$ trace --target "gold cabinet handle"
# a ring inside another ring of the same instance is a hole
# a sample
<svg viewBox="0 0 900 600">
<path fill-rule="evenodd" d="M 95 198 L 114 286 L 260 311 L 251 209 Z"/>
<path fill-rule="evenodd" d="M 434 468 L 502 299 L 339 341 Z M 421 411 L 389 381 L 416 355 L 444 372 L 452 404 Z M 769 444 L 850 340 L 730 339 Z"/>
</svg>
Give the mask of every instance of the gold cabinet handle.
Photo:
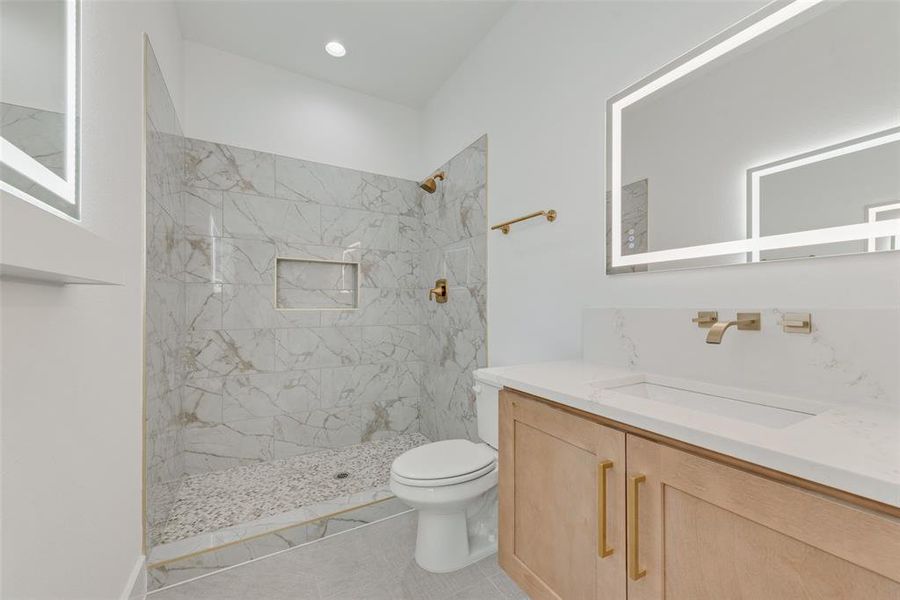
<svg viewBox="0 0 900 600">
<path fill-rule="evenodd" d="M 646 575 L 646 570 L 639 567 L 639 516 L 638 512 L 639 502 L 638 496 L 639 488 L 639 484 L 645 482 L 646 476 L 642 474 L 629 477 L 630 495 L 627 507 L 628 543 L 629 548 L 628 567 L 630 579 L 637 581 Z"/>
<path fill-rule="evenodd" d="M 613 554 L 614 550 L 607 546 L 607 472 L 613 468 L 614 464 L 612 460 L 603 460 L 598 465 L 598 470 L 597 474 L 598 480 L 598 553 L 601 558 L 607 557 Z"/>
</svg>

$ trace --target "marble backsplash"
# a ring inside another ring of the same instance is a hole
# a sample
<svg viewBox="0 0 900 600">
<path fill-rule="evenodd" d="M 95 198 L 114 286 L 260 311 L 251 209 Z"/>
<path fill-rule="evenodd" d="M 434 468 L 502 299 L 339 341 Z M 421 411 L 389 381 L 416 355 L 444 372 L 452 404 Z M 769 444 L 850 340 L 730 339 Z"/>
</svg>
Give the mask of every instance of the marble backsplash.
<svg viewBox="0 0 900 600">
<path fill-rule="evenodd" d="M 720 345 L 705 344 L 706 329 L 698 328 L 691 320 L 698 310 L 718 310 L 720 320 L 732 319 L 737 311 L 756 312 L 755 308 L 738 309 L 700 306 L 691 309 L 645 308 L 588 308 L 584 312 L 583 351 L 585 360 L 638 369 L 660 374 L 803 397 L 832 404 L 852 402 L 874 402 L 898 405 L 900 399 L 900 308 L 844 309 L 805 307 L 761 308 L 762 331 L 741 331 L 730 327 Z M 780 324 L 786 312 L 812 313 L 812 334 L 784 333 Z"/>
</svg>

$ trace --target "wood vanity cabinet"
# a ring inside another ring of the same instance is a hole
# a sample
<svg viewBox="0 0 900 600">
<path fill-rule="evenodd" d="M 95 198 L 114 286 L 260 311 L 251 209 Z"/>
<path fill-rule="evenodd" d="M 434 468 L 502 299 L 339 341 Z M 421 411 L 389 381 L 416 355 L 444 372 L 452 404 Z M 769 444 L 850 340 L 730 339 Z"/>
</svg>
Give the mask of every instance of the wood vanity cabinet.
<svg viewBox="0 0 900 600">
<path fill-rule="evenodd" d="M 501 394 L 500 413 L 500 462 L 499 563 L 532 599 L 557 598 L 576 600 L 625 598 L 625 521 L 619 517 L 625 510 L 625 465 L 626 437 L 623 432 L 571 415 L 520 394 L 504 390 Z"/>
<path fill-rule="evenodd" d="M 533 599 L 733 600 L 900 600 L 900 518 L 813 491 L 766 475 L 764 469 L 683 444 L 580 413 L 514 391 L 503 390 L 500 402 L 500 565 Z M 606 489 L 605 511 L 603 497 L 604 474 Z M 607 546 L 603 553 L 604 526 Z"/>
</svg>

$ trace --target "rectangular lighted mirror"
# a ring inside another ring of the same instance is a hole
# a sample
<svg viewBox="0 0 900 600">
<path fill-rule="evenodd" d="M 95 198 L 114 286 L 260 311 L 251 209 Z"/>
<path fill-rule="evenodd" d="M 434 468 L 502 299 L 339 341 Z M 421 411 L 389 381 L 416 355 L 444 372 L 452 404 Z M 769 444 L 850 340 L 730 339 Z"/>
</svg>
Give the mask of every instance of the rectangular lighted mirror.
<svg viewBox="0 0 900 600">
<path fill-rule="evenodd" d="M 78 68 L 79 6 L 77 0 L 3 0 L 0 4 L 0 189 L 43 207 L 73 218 L 78 218 Z"/>
<path fill-rule="evenodd" d="M 612 273 L 732 264 L 896 249 L 900 222 L 900 3 L 875 0 L 828 1 L 812 0 L 772 4 L 612 98 L 608 104 L 607 272 Z"/>
</svg>

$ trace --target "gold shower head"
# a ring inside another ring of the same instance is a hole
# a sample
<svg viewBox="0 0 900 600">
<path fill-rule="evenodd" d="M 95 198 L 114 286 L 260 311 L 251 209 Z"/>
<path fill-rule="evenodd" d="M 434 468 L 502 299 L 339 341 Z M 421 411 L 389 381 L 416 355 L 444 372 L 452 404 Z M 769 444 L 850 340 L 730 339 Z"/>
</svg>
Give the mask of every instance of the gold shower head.
<svg viewBox="0 0 900 600">
<path fill-rule="evenodd" d="M 437 180 L 445 181 L 445 174 L 442 170 L 434 174 L 430 177 L 420 183 L 419 187 L 425 191 L 430 194 L 435 192 L 437 188 Z"/>
</svg>

